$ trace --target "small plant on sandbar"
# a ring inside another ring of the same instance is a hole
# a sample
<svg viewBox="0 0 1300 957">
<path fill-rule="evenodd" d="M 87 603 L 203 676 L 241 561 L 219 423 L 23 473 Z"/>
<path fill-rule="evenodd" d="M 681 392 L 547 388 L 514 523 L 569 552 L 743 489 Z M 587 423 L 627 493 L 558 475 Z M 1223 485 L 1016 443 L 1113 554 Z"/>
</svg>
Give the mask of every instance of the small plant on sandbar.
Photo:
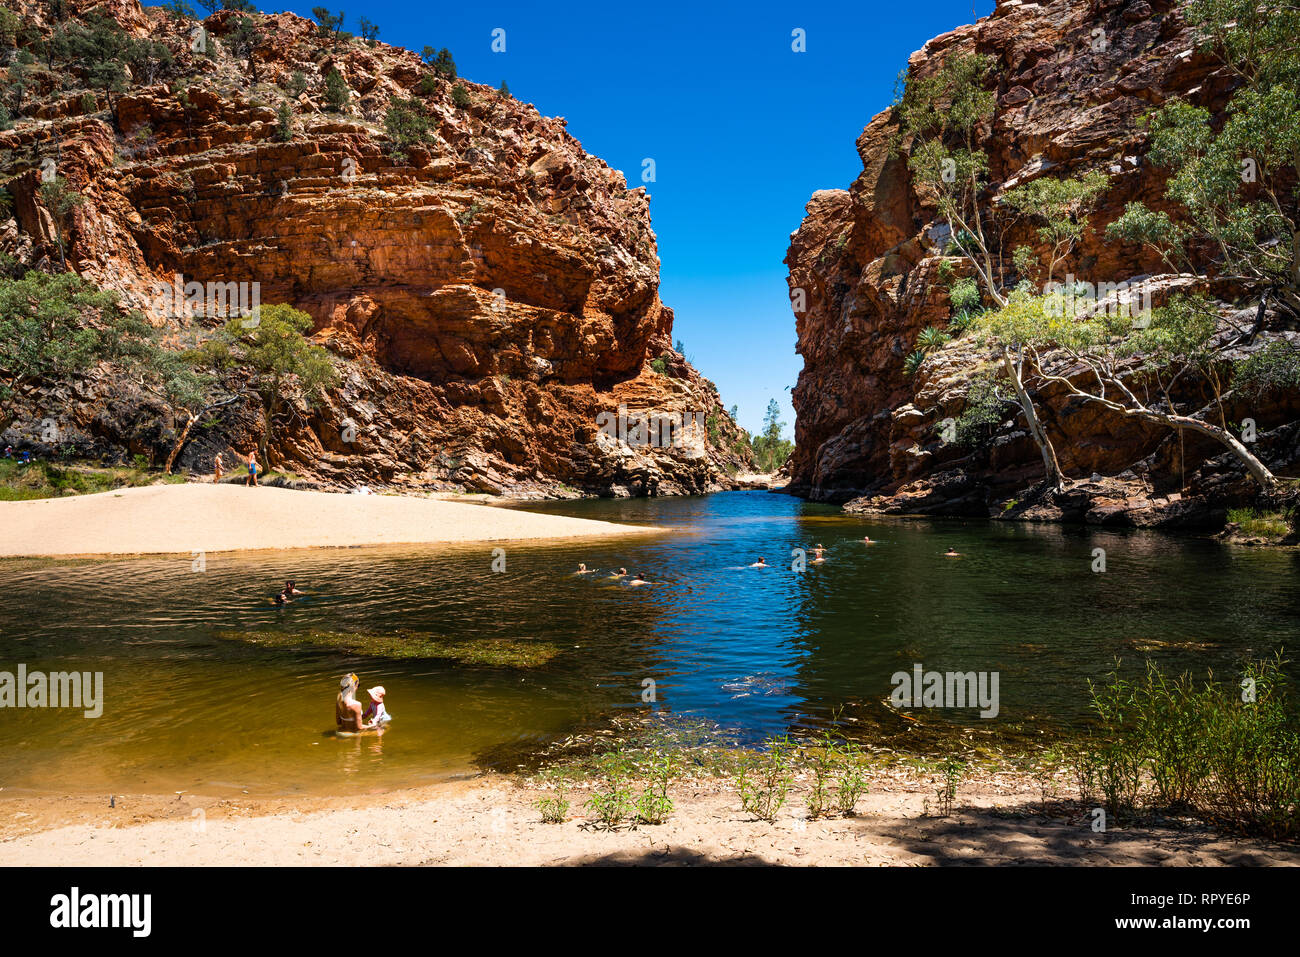
<svg viewBox="0 0 1300 957">
<path fill-rule="evenodd" d="M 676 775 L 676 762 L 668 752 L 657 750 L 651 754 L 648 763 L 648 780 L 642 793 L 635 803 L 635 817 L 637 822 L 650 825 L 663 824 L 672 812 L 674 805 L 668 794 L 668 789 Z"/>
<path fill-rule="evenodd" d="M 541 813 L 543 822 L 557 824 L 564 823 L 571 805 L 567 797 L 570 782 L 567 773 L 562 770 L 552 770 L 542 775 L 542 780 L 553 784 L 555 788 L 555 795 L 539 798 L 535 803 Z"/>
<path fill-rule="evenodd" d="M 840 749 L 839 760 L 838 780 L 835 797 L 836 809 L 845 816 L 853 816 L 856 812 L 856 806 L 861 797 L 868 791 L 867 778 L 862 755 L 856 743 L 845 741 Z"/>
<path fill-rule="evenodd" d="M 792 769 L 794 746 L 786 735 L 772 741 L 766 751 L 742 761 L 737 776 L 737 787 L 741 800 L 742 809 L 764 820 L 774 822 L 779 811 L 787 799 L 793 777 Z"/>
<path fill-rule="evenodd" d="M 935 808 L 935 816 L 942 817 L 950 817 L 962 775 L 965 768 L 965 763 L 954 758 L 948 758 L 940 767 L 943 776 L 935 790 L 936 803 Z M 930 811 L 928 799 L 925 803 L 926 812 Z"/>
<path fill-rule="evenodd" d="M 543 823 L 559 824 L 564 823 L 571 805 L 569 801 L 561 795 L 542 798 L 535 803 L 541 813 Z"/>
<path fill-rule="evenodd" d="M 602 756 L 600 761 L 601 787 L 584 805 L 594 816 L 596 823 L 605 828 L 612 828 L 623 822 L 633 811 L 633 796 L 628 784 L 629 768 L 625 756 L 617 751 Z"/>
</svg>

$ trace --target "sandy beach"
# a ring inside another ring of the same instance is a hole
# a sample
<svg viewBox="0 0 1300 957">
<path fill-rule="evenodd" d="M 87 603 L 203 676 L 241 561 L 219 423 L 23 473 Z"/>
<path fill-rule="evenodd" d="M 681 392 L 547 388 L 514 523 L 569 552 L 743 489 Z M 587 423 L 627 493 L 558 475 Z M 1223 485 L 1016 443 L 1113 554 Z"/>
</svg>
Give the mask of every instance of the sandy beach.
<svg viewBox="0 0 1300 957">
<path fill-rule="evenodd" d="M 534 801 L 545 794 L 498 774 L 370 796 L 238 801 L 192 796 L 117 796 L 111 809 L 107 796 L 13 797 L 0 800 L 0 858 L 8 866 L 43 865 L 483 865 L 528 866 L 595 864 L 651 865 L 797 865 L 916 866 L 990 864 L 1091 865 L 1300 865 L 1300 847 L 1222 835 L 1194 823 L 1170 820 L 1092 831 L 1089 811 L 1071 800 L 1051 800 L 1044 810 L 1038 789 L 1024 774 L 993 774 L 965 784 L 959 805 L 948 818 L 926 814 L 932 782 L 906 772 L 876 777 L 856 816 L 808 820 L 802 798 L 795 796 L 773 824 L 744 813 L 727 781 L 684 782 L 671 791 L 676 807 L 666 823 L 605 830 L 586 820 L 580 791 L 564 824 L 543 824 Z"/>
<path fill-rule="evenodd" d="M 158 554 L 376 545 L 578 538 L 649 533 L 660 529 L 541 514 L 515 509 L 411 497 L 341 494 L 224 484 L 189 483 L 131 488 L 89 495 L 0 503 L 0 557 L 17 557 Z"/>
</svg>

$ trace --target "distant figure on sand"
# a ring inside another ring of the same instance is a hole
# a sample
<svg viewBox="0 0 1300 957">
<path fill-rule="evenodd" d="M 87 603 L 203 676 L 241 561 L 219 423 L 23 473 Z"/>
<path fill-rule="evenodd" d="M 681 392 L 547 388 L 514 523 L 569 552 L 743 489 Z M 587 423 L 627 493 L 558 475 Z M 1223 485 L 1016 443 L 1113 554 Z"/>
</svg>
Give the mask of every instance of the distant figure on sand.
<svg viewBox="0 0 1300 957">
<path fill-rule="evenodd" d="M 955 547 L 950 546 L 946 552 L 944 557 L 961 557 L 961 553 L 956 551 Z"/>
<path fill-rule="evenodd" d="M 256 488 L 257 482 L 258 465 L 256 457 L 256 451 L 252 451 L 249 456 L 247 465 L 248 475 L 246 479 L 246 487 L 250 485 Z"/>
<path fill-rule="evenodd" d="M 355 674 L 347 674 L 340 681 L 340 690 L 336 699 L 336 723 L 338 731 L 355 732 L 362 730 L 364 722 L 361 704 L 354 697 L 359 684 L 359 677 Z"/>
<path fill-rule="evenodd" d="M 213 475 L 213 483 L 216 484 L 220 483 L 224 473 L 222 456 L 219 452 L 214 458 Z"/>
<path fill-rule="evenodd" d="M 578 570 L 575 574 L 586 574 L 591 573 L 597 571 L 596 569 L 588 569 L 584 563 L 579 563 Z"/>
<path fill-rule="evenodd" d="M 751 564 L 749 567 L 754 568 L 764 568 L 769 567 L 765 562 L 764 556 L 760 556 L 756 562 Z"/>
</svg>

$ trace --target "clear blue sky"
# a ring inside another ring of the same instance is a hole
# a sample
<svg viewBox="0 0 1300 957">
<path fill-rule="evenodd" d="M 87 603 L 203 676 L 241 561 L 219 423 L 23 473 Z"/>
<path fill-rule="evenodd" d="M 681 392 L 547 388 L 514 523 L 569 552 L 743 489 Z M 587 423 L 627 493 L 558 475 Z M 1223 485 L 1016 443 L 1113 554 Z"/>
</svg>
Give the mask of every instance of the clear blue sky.
<svg viewBox="0 0 1300 957">
<path fill-rule="evenodd" d="M 781 260 L 813 190 L 848 187 L 861 169 L 854 141 L 870 118 L 890 103 L 896 74 L 927 39 L 973 20 L 971 0 L 899 3 L 753 2 L 742 5 L 680 2 L 543 4 L 525 0 L 488 4 L 372 0 L 363 6 L 329 2 L 346 13 L 345 29 L 356 32 L 362 14 L 380 26 L 380 40 L 413 49 L 449 47 L 463 77 L 495 86 L 505 79 L 516 99 L 533 103 L 543 114 L 567 117 L 569 130 L 590 152 L 626 174 L 631 186 L 640 185 L 643 159 L 655 159 L 657 180 L 647 184 L 661 259 L 661 298 L 676 311 L 675 334 L 700 372 L 716 382 L 727 406 L 738 405 L 740 424 L 757 432 L 770 397 L 781 402 L 787 437 L 794 431 L 790 395 L 803 361 L 794 353 L 795 332 Z M 285 9 L 310 17 L 311 1 L 283 6 L 264 0 L 267 12 Z M 806 53 L 792 52 L 792 30 L 806 31 Z M 506 30 L 506 52 L 491 50 L 493 29 Z M 993 0 L 976 0 L 978 16 L 991 12 Z"/>
</svg>

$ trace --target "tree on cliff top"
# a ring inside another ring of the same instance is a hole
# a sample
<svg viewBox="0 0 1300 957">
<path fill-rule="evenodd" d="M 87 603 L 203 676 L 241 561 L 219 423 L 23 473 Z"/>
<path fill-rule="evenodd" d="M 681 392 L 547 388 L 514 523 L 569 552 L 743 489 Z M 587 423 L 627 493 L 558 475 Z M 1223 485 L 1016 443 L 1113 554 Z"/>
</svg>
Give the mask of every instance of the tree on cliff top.
<svg viewBox="0 0 1300 957">
<path fill-rule="evenodd" d="M 1187 21 L 1197 29 L 1199 49 L 1211 51 L 1237 83 L 1218 133 L 1209 111 L 1175 98 L 1149 116 L 1149 160 L 1170 172 L 1165 196 L 1176 205 L 1177 218 L 1134 201 L 1109 229 L 1109 234 L 1156 250 L 1172 270 L 1194 271 L 1189 250 L 1207 245 L 1214 253 L 1214 272 L 1244 284 L 1260 299 L 1257 323 L 1262 323 L 1269 301 L 1300 318 L 1300 165 L 1300 7 L 1288 0 L 1191 0 L 1186 9 Z"/>
<path fill-rule="evenodd" d="M 430 46 L 426 45 L 423 49 L 421 56 L 425 63 L 431 67 L 435 73 L 448 79 L 455 79 L 457 75 L 457 69 L 451 51 L 445 47 L 436 51 Z"/>
<path fill-rule="evenodd" d="M 261 306 L 253 316 L 235 316 L 228 320 L 217 337 L 203 344 L 196 355 L 220 371 L 248 371 L 250 387 L 261 400 L 264 423 L 260 452 L 266 462 L 278 412 L 288 407 L 288 388 L 292 386 L 310 403 L 316 401 L 323 391 L 336 383 L 338 378 L 328 352 L 304 338 L 314 325 L 309 315 L 286 304 Z"/>
<path fill-rule="evenodd" d="M 336 46 L 345 18 L 345 14 L 343 10 L 336 14 L 332 14 L 328 8 L 321 6 L 312 7 L 312 17 L 318 21 L 318 34 L 322 37 L 331 37 Z"/>
</svg>

